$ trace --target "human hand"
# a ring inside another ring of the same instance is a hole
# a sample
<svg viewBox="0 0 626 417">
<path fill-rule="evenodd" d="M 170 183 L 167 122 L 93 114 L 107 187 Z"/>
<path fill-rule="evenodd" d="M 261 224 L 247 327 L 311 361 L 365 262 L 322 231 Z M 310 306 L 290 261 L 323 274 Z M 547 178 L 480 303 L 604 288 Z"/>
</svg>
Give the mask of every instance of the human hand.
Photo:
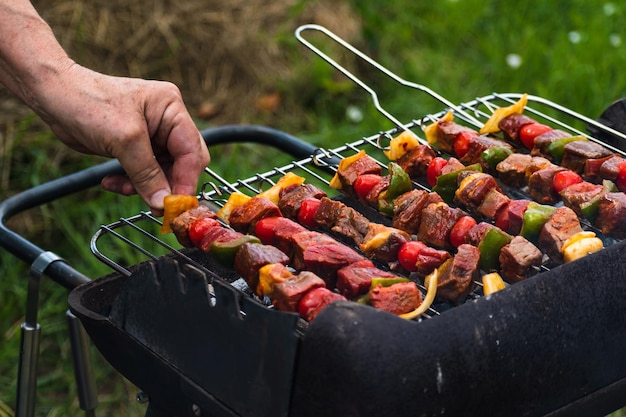
<svg viewBox="0 0 626 417">
<path fill-rule="evenodd" d="M 162 215 L 163 199 L 168 194 L 195 194 L 199 175 L 210 161 L 209 153 L 201 136 L 186 109 L 178 88 L 172 83 L 129 78 L 107 76 L 72 63 L 47 85 L 42 87 L 42 92 L 38 95 L 34 109 L 50 126 L 53 131 L 66 145 L 80 152 L 118 158 L 127 175 L 108 176 L 101 181 L 104 189 L 126 195 L 138 193 L 156 215 Z"/>
</svg>

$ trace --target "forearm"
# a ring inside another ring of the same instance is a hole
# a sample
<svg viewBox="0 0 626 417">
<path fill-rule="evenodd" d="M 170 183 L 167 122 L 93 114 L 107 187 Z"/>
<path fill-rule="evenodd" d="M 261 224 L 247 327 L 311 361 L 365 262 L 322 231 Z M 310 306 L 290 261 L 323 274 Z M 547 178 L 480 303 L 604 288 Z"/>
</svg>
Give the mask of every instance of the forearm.
<svg viewBox="0 0 626 417">
<path fill-rule="evenodd" d="M 39 113 L 43 112 L 40 101 L 41 91 L 61 73 L 67 70 L 73 63 L 56 39 L 51 29 L 39 15 L 29 1 L 23 0 L 0 0 L 0 82 L 34 110 Z"/>
</svg>

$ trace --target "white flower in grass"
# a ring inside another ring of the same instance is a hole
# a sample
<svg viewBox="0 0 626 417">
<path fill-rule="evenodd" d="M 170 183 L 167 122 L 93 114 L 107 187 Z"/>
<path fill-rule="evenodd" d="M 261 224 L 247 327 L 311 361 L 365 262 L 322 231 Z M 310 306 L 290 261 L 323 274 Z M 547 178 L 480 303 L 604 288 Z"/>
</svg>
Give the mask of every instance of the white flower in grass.
<svg viewBox="0 0 626 417">
<path fill-rule="evenodd" d="M 607 16 L 611 16 L 615 14 L 616 12 L 616 6 L 612 3 L 605 3 L 603 6 L 603 10 L 605 15 Z"/>
<path fill-rule="evenodd" d="M 513 53 L 506 55 L 506 62 L 509 67 L 513 69 L 515 69 L 519 68 L 522 64 L 522 59 L 520 55 Z"/>
<path fill-rule="evenodd" d="M 621 36 L 619 34 L 615 33 L 614 33 L 609 36 L 609 42 L 612 46 L 617 47 L 621 46 L 622 42 Z"/>
<path fill-rule="evenodd" d="M 346 108 L 346 118 L 352 122 L 357 123 L 363 121 L 364 117 L 363 113 L 359 107 L 351 105 Z"/>
<path fill-rule="evenodd" d="M 582 39 L 582 35 L 577 31 L 570 31 L 568 34 L 568 38 L 571 43 L 574 44 L 578 44 Z"/>
</svg>

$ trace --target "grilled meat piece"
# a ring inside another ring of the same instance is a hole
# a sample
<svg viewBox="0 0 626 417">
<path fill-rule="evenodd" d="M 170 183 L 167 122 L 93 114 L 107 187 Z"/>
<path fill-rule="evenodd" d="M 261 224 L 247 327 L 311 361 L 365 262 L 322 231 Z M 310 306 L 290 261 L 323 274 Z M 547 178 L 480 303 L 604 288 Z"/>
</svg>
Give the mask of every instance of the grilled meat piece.
<svg viewBox="0 0 626 417">
<path fill-rule="evenodd" d="M 530 152 L 532 156 L 541 156 L 551 160 L 552 158 L 548 150 L 548 146 L 554 141 L 560 138 L 571 137 L 572 134 L 558 129 L 554 129 L 543 134 L 535 138 L 534 145 L 533 149 Z"/>
<path fill-rule="evenodd" d="M 416 309 L 422 303 L 422 295 L 414 282 L 406 282 L 402 283 L 397 283 L 387 287 L 380 285 L 377 286 L 370 291 L 370 304 L 376 308 L 398 315 L 407 313 Z"/>
<path fill-rule="evenodd" d="M 292 260 L 297 257 L 302 257 L 302 254 L 306 248 L 310 246 L 329 245 L 337 244 L 338 242 L 333 238 L 325 234 L 315 231 L 304 229 L 304 231 L 293 233 L 278 233 L 282 231 L 278 230 L 275 238 L 276 246 L 280 248 L 285 253 L 289 255 Z"/>
<path fill-rule="evenodd" d="M 428 204 L 422 211 L 422 218 L 417 235 L 418 240 L 440 249 L 452 249 L 449 239 L 450 232 L 452 228 L 460 218 L 464 215 L 463 211 L 457 208 L 453 208 L 444 202 Z"/>
<path fill-rule="evenodd" d="M 478 222 L 474 227 L 470 229 L 465 238 L 465 243 L 475 246 L 478 246 L 488 231 L 493 228 L 497 228 L 493 224 L 485 222 Z"/>
<path fill-rule="evenodd" d="M 594 184 L 584 181 L 579 183 L 568 186 L 559 193 L 565 205 L 573 210 L 580 217 L 585 217 L 581 209 L 581 205 L 594 199 L 604 192 L 604 187 L 598 184 Z"/>
<path fill-rule="evenodd" d="M 368 292 L 371 287 L 372 278 L 382 277 L 383 278 L 394 278 L 398 276 L 390 272 L 379 269 L 369 260 L 363 260 L 342 268 L 337 271 L 337 288 L 340 294 L 344 295 L 347 299 L 353 299 Z"/>
<path fill-rule="evenodd" d="M 601 158 L 592 158 L 585 161 L 584 167 L 582 175 L 587 181 L 598 183 L 605 179 L 615 179 L 618 173 L 617 165 L 624 159 L 617 155 L 613 154 L 609 156 Z M 602 169 L 605 163 L 607 164 L 604 172 Z"/>
<path fill-rule="evenodd" d="M 385 262 L 393 262 L 397 261 L 398 252 L 403 244 L 411 239 L 407 232 L 380 224 L 372 223 L 369 226 L 368 233 L 365 237 L 363 243 L 359 245 L 360 249 L 369 257 Z"/>
<path fill-rule="evenodd" d="M 325 281 L 313 273 L 308 271 L 303 271 L 298 274 L 291 277 L 280 283 L 274 285 L 274 290 L 272 296 L 273 305 L 280 311 L 285 311 L 296 312 L 301 298 L 309 291 L 315 288 L 325 287 Z"/>
<path fill-rule="evenodd" d="M 234 268 L 245 280 L 251 289 L 256 289 L 258 284 L 259 279 L 258 275 L 259 269 L 265 265 L 272 263 L 279 263 L 287 265 L 289 260 L 287 255 L 275 247 L 258 243 L 248 243 L 243 244 L 235 255 Z"/>
<path fill-rule="evenodd" d="M 200 249 L 205 252 L 210 252 L 210 246 L 215 242 L 226 242 L 234 240 L 243 237 L 243 234 L 232 229 L 223 226 L 215 219 L 215 226 L 208 228 L 203 236 L 199 246 Z"/>
<path fill-rule="evenodd" d="M 425 176 L 428 166 L 435 157 L 435 153 L 431 146 L 424 145 L 419 145 L 404 155 L 395 162 L 409 175 L 410 178 L 416 178 Z"/>
<path fill-rule="evenodd" d="M 619 239 L 623 239 L 626 238 L 626 194 L 622 192 L 612 192 L 604 195 L 600 199 L 596 224 L 605 234 L 609 234 Z"/>
<path fill-rule="evenodd" d="M 553 204 L 560 200 L 560 195 L 555 190 L 553 184 L 553 179 L 555 174 L 560 171 L 564 171 L 566 169 L 559 166 L 553 165 L 550 167 L 538 170 L 531 175 L 528 181 L 529 193 L 534 200 L 543 204 Z"/>
<path fill-rule="evenodd" d="M 298 308 L 301 317 L 309 322 L 313 321 L 318 314 L 326 307 L 330 304 L 337 301 L 347 301 L 345 297 L 326 288 L 320 287 L 322 288 L 316 288 L 309 291 L 305 294 L 300 301 Z"/>
<path fill-rule="evenodd" d="M 289 187 L 281 192 L 278 204 L 278 207 L 283 216 L 296 220 L 302 201 L 310 198 L 319 199 L 326 196 L 326 193 L 317 187 L 311 184 L 305 184 L 292 187 Z"/>
<path fill-rule="evenodd" d="M 458 304 L 464 300 L 472 289 L 475 281 L 479 275 L 479 267 L 480 251 L 474 246 L 467 244 L 462 244 L 457 248 L 457 252 L 453 259 L 451 264 L 438 279 L 437 296 L 441 299 L 453 304 Z"/>
<path fill-rule="evenodd" d="M 532 158 L 530 163 L 527 167 L 525 175 L 526 179 L 526 183 L 527 185 L 531 175 L 540 170 L 551 167 L 557 166 L 551 162 L 547 158 L 536 156 Z"/>
<path fill-rule="evenodd" d="M 353 185 L 358 177 L 364 174 L 374 174 L 381 175 L 383 169 L 375 159 L 368 155 L 364 155 L 353 162 L 346 168 L 338 171 L 337 174 L 344 191 L 354 196 Z"/>
<path fill-rule="evenodd" d="M 508 233 L 514 235 L 520 234 L 523 222 L 523 217 L 530 201 L 525 199 L 523 200 L 511 200 L 498 214 L 496 218 L 496 225 Z"/>
<path fill-rule="evenodd" d="M 423 190 L 415 189 L 405 193 L 393 200 L 394 206 L 394 212 L 392 222 L 392 226 L 398 229 L 403 230 L 410 234 L 417 234 L 421 220 L 421 214 L 423 209 L 430 203 L 443 202 L 440 196 L 436 193 L 429 193 Z"/>
<path fill-rule="evenodd" d="M 453 121 L 449 121 L 441 120 L 437 122 L 438 126 L 436 136 L 437 144 L 438 148 L 444 151 L 453 151 L 455 141 L 457 137 L 461 132 L 465 132 L 476 133 L 473 129 L 456 123 Z"/>
<path fill-rule="evenodd" d="M 563 167 L 571 170 L 579 174 L 583 174 L 586 161 L 589 159 L 598 159 L 610 156 L 613 153 L 600 144 L 590 141 L 574 141 L 565 145 L 564 150 L 564 154 L 560 164 Z"/>
<path fill-rule="evenodd" d="M 457 159 L 453 157 L 450 157 L 447 164 L 442 168 L 441 173 L 440 175 L 444 175 L 451 172 L 457 171 L 461 169 L 465 168 L 465 165 Z"/>
<path fill-rule="evenodd" d="M 428 275 L 441 265 L 447 260 L 451 258 L 450 252 L 444 250 L 440 250 L 426 246 L 425 248 L 421 250 L 416 260 L 417 274 L 422 277 Z"/>
<path fill-rule="evenodd" d="M 304 270 L 313 272 L 325 281 L 328 288 L 334 288 L 337 280 L 337 273 L 340 269 L 353 263 L 367 258 L 347 246 L 337 243 L 333 244 L 319 244 L 321 245 L 307 244 L 302 250 L 298 248 L 294 254 L 293 258 L 292 267 L 298 271 Z"/>
<path fill-rule="evenodd" d="M 514 236 L 510 243 L 504 246 L 501 250 L 499 260 L 501 267 L 501 272 L 503 276 L 508 282 L 513 283 L 523 280 L 537 273 L 537 269 L 541 264 L 543 255 L 539 249 L 531 242 L 521 236 Z"/>
<path fill-rule="evenodd" d="M 282 214 L 276 204 L 265 198 L 254 196 L 244 204 L 233 209 L 228 220 L 230 226 L 234 229 L 243 233 L 253 233 L 256 223 L 261 219 L 267 217 L 281 216 Z"/>
<path fill-rule="evenodd" d="M 468 152 L 459 160 L 466 165 L 483 162 L 481 155 L 483 151 L 493 147 L 504 147 L 509 148 L 512 152 L 513 147 L 509 144 L 497 139 L 490 138 L 486 136 L 475 136 L 470 138 L 469 139 Z"/>
<path fill-rule="evenodd" d="M 569 238 L 575 234 L 583 231 L 581 227 L 576 213 L 571 209 L 567 207 L 558 207 L 543 227 L 538 238 L 538 245 L 554 262 L 559 263 L 563 262 L 562 246 Z"/>
<path fill-rule="evenodd" d="M 186 211 L 176 217 L 170 222 L 170 226 L 180 244 L 185 247 L 193 247 L 193 244 L 189 238 L 188 235 L 189 228 L 193 222 L 200 218 L 206 217 L 215 219 L 217 216 L 208 206 L 200 205 L 192 209 Z"/>
<path fill-rule="evenodd" d="M 357 244 L 363 243 L 365 237 L 368 232 L 369 219 L 353 208 L 348 206 L 342 202 L 323 197 L 321 201 L 320 205 L 315 214 L 315 219 L 316 223 Z"/>
<path fill-rule="evenodd" d="M 503 183 L 515 188 L 523 188 L 526 184 L 526 171 L 531 162 L 533 157 L 527 154 L 513 153 L 496 165 L 496 169 L 499 178 Z"/>
<path fill-rule="evenodd" d="M 477 212 L 489 219 L 495 219 L 498 213 L 510 202 L 510 198 L 502 193 L 497 189 L 493 188 L 489 190 L 481 204 L 477 207 Z"/>
<path fill-rule="evenodd" d="M 459 178 L 459 187 L 455 192 L 454 202 L 459 205 L 464 207 L 473 212 L 479 207 L 491 189 L 496 189 L 497 191 L 501 191 L 494 177 L 485 173 L 470 171 L 460 173 Z"/>
<path fill-rule="evenodd" d="M 364 199 L 366 204 L 373 208 L 378 209 L 378 200 L 380 193 L 381 193 L 389 188 L 391 177 L 387 175 L 377 184 L 371 189 Z"/>
<path fill-rule="evenodd" d="M 308 232 L 308 229 L 296 222 L 286 217 L 280 217 L 276 220 L 277 224 L 273 242 L 266 242 L 276 247 L 289 256 L 292 252 L 293 242 L 291 237 L 300 232 Z"/>
<path fill-rule="evenodd" d="M 599 173 L 600 177 L 604 179 L 614 180 L 617 178 L 619 171 L 618 165 L 625 160 L 625 159 L 620 156 L 616 155 L 603 162 L 600 168 Z"/>
<path fill-rule="evenodd" d="M 515 113 L 506 117 L 499 122 L 498 127 L 504 134 L 507 139 L 519 143 L 518 137 L 520 129 L 525 125 L 530 124 L 536 122 L 531 118 L 523 114 Z"/>
</svg>

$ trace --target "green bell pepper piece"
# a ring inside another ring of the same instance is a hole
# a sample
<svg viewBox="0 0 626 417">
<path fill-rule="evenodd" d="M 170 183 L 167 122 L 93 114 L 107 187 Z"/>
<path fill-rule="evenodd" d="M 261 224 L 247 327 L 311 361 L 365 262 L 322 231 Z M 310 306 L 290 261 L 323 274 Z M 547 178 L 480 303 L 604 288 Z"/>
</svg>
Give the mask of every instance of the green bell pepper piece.
<svg viewBox="0 0 626 417">
<path fill-rule="evenodd" d="M 599 203 L 602 196 L 610 192 L 614 192 L 618 191 L 617 186 L 612 181 L 604 179 L 603 182 L 603 191 L 598 195 L 591 200 L 580 205 L 581 211 L 585 218 L 589 220 L 593 224 L 597 216 L 598 212 Z"/>
<path fill-rule="evenodd" d="M 242 245 L 249 242 L 252 243 L 261 243 L 258 237 L 251 235 L 243 235 L 242 237 L 229 241 L 222 242 L 218 241 L 214 242 L 210 245 L 210 253 L 220 263 L 228 267 L 232 267 L 234 264 L 234 260 L 237 252 Z"/>
<path fill-rule="evenodd" d="M 478 246 L 480 257 L 479 263 L 482 270 L 487 271 L 491 271 L 498 270 L 500 265 L 499 260 L 500 251 L 506 244 L 510 243 L 512 237 L 508 234 L 501 230 L 496 228 L 491 228 L 486 233 Z"/>
<path fill-rule="evenodd" d="M 464 168 L 439 176 L 435 185 L 432 190 L 441 196 L 444 201 L 449 204 L 452 204 L 454 199 L 455 193 L 458 187 L 458 177 L 461 172 L 470 170 L 478 172 L 482 172 L 482 168 L 480 164 L 472 164 L 474 165 L 469 165 Z"/>
<path fill-rule="evenodd" d="M 503 146 L 495 146 L 485 150 L 481 154 L 481 158 L 487 165 L 491 170 L 495 170 L 498 163 L 502 161 L 514 152 L 509 147 Z"/>
<path fill-rule="evenodd" d="M 530 241 L 536 243 L 542 228 L 549 219 L 557 208 L 547 205 L 543 205 L 532 201 L 528 206 L 527 210 L 524 213 L 522 226 L 520 234 Z"/>
<path fill-rule="evenodd" d="M 393 200 L 402 194 L 411 190 L 412 188 L 412 181 L 406 172 L 397 163 L 389 162 L 388 169 L 390 176 L 390 180 L 389 187 L 379 195 L 379 211 L 387 215 L 393 215 Z"/>
<path fill-rule="evenodd" d="M 547 151 L 557 163 L 560 163 L 564 155 L 565 150 L 564 149 L 567 144 L 574 141 L 587 140 L 585 136 L 577 135 L 579 136 L 574 136 L 556 139 L 547 146 Z"/>
</svg>

